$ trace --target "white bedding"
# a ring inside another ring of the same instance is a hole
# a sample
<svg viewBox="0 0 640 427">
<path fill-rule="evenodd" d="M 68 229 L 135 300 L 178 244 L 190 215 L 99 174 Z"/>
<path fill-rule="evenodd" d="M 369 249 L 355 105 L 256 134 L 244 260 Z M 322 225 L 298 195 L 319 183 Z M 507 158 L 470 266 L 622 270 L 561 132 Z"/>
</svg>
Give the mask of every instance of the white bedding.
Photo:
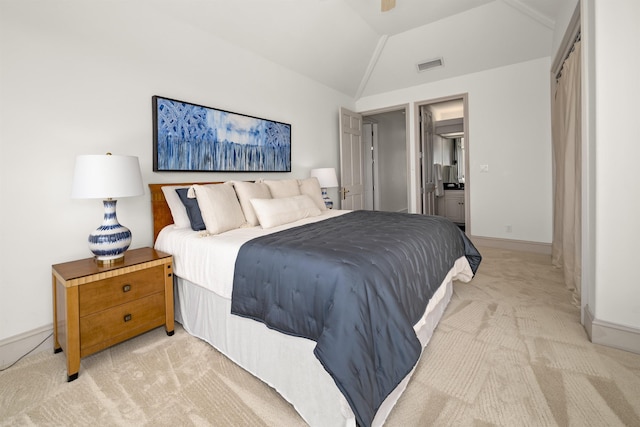
<svg viewBox="0 0 640 427">
<path fill-rule="evenodd" d="M 260 322 L 230 314 L 231 296 L 235 259 L 242 244 L 253 238 L 303 224 L 318 221 L 343 214 L 349 211 L 329 210 L 316 217 L 308 218 L 287 225 L 264 230 L 259 227 L 243 228 L 229 231 L 219 235 L 202 237 L 198 232 L 167 225 L 160 233 L 155 245 L 156 249 L 173 254 L 176 279 L 176 320 L 181 323 L 187 332 L 208 342 L 240 366 L 273 387 L 294 406 L 307 423 L 313 426 L 355 426 L 355 418 L 347 402 L 313 353 L 315 342 L 307 339 L 286 335 L 268 328 Z M 413 327 L 424 348 L 427 344 L 451 297 L 453 279 L 469 281 L 473 274 L 465 256 L 459 258 L 431 300 L 423 316 Z M 396 402 L 408 384 L 411 372 L 385 401 L 374 419 L 374 425 L 382 425 Z"/>
<path fill-rule="evenodd" d="M 174 273 L 181 277 L 212 291 L 225 298 L 231 298 L 235 260 L 239 250 L 243 243 L 254 238 L 297 226 L 322 220 L 347 213 L 347 210 L 328 210 L 323 212 L 318 216 L 310 217 L 287 224 L 267 229 L 263 229 L 259 226 L 234 229 L 217 235 L 208 235 L 204 232 L 197 232 L 187 228 L 177 228 L 172 225 L 165 227 L 159 234 L 155 244 L 155 249 L 174 255 Z"/>
</svg>

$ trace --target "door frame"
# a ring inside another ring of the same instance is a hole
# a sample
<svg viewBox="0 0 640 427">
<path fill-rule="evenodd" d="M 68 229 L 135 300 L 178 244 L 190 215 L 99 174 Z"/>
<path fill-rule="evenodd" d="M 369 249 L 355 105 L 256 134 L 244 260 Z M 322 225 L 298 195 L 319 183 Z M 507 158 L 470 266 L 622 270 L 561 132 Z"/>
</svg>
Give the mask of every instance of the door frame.
<svg viewBox="0 0 640 427">
<path fill-rule="evenodd" d="M 386 113 L 400 111 L 404 111 L 405 117 L 405 138 L 406 156 L 407 178 L 406 188 L 407 196 L 407 207 L 409 212 L 411 212 L 411 185 L 413 169 L 411 167 L 411 145 L 409 128 L 410 130 L 410 109 L 411 105 L 409 103 L 405 103 L 387 107 L 359 112 L 362 115 L 364 123 L 366 117 Z M 376 172 L 378 165 L 374 164 L 373 168 L 374 172 L 372 183 L 377 183 L 376 179 L 378 175 Z M 374 155 L 373 153 L 374 159 L 379 160 L 378 154 L 375 150 L 378 148 L 374 145 Z"/>
<path fill-rule="evenodd" d="M 470 198 L 471 188 L 471 180 L 469 155 L 470 151 L 469 122 L 468 93 L 463 93 L 417 102 L 414 105 L 414 131 L 415 145 L 414 149 L 416 154 L 414 161 L 413 167 L 416 172 L 413 177 L 415 185 L 413 197 L 418 201 L 422 200 L 420 192 L 421 186 L 420 180 L 422 164 L 419 154 L 421 141 L 420 116 L 421 107 L 423 106 L 461 99 L 463 103 L 463 129 L 465 148 L 464 152 L 465 162 L 465 191 L 464 195 L 465 213 L 465 234 L 471 236 Z M 418 207 L 420 213 L 422 213 L 422 207 L 420 203 Z"/>
<path fill-rule="evenodd" d="M 378 123 L 370 118 L 365 116 L 363 119 L 363 130 L 362 134 L 363 142 L 363 150 L 365 150 L 363 157 L 365 164 L 363 167 L 364 176 L 365 198 L 365 210 L 379 210 L 379 172 L 377 168 L 378 164 L 378 129 L 377 127 Z M 371 132 L 364 131 L 370 127 Z"/>
</svg>

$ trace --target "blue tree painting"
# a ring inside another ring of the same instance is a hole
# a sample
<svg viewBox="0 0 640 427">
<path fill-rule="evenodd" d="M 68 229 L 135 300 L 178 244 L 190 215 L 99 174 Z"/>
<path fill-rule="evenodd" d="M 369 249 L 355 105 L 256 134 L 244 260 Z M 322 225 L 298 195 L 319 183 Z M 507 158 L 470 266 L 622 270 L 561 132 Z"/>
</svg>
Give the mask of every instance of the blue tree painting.
<svg viewBox="0 0 640 427">
<path fill-rule="evenodd" d="M 291 125 L 248 116 L 160 97 L 153 96 L 154 115 L 154 171 L 194 171 L 291 172 Z"/>
</svg>

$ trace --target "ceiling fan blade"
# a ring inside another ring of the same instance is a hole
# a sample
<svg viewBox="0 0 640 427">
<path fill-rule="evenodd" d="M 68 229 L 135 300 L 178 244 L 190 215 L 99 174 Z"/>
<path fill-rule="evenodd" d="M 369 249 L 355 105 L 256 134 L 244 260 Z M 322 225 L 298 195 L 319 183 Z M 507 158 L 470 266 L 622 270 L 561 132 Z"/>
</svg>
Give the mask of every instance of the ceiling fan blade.
<svg viewBox="0 0 640 427">
<path fill-rule="evenodd" d="M 384 12 L 388 11 L 394 8 L 396 4 L 396 1 L 394 0 L 381 0 L 381 11 Z"/>
</svg>

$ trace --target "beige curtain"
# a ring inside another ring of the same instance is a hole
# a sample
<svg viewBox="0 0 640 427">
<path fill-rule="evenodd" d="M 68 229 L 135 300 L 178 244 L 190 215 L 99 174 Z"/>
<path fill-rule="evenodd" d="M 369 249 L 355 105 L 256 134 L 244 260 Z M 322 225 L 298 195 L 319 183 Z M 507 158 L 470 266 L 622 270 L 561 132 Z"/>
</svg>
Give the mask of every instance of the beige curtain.
<svg viewBox="0 0 640 427">
<path fill-rule="evenodd" d="M 576 41 L 572 52 L 566 60 L 562 68 L 561 75 L 557 83 L 555 97 L 552 106 L 553 174 L 554 172 L 554 227 L 552 247 L 552 265 L 563 269 L 565 284 L 569 289 L 574 291 L 574 301 L 580 304 L 581 262 L 581 98 L 580 41 Z"/>
</svg>

